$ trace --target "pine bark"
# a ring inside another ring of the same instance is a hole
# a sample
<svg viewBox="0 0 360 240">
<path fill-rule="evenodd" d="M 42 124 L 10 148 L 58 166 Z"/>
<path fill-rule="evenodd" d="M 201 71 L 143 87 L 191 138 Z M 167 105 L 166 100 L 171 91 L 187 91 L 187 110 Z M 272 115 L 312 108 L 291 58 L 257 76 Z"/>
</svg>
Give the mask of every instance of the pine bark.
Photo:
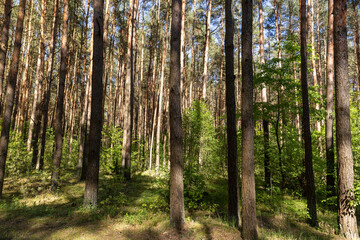
<svg viewBox="0 0 360 240">
<path fill-rule="evenodd" d="M 19 5 L 19 9 L 16 27 L 14 46 L 14 49 L 11 62 L 10 67 L 7 84 L 7 91 L 5 104 L 5 108 L 2 125 L 0 141 L 0 198 L 2 198 L 3 185 L 4 181 L 5 173 L 5 166 L 7 155 L 9 139 L 11 123 L 11 119 L 14 101 L 16 86 L 17 77 L 19 66 L 20 53 L 21 47 L 23 30 L 23 26 L 25 14 L 25 10 L 26 0 L 20 0 Z"/>
<path fill-rule="evenodd" d="M 65 80 L 67 73 L 67 48 L 68 30 L 69 8 L 69 0 L 64 0 L 63 23 L 62 30 L 61 53 L 59 76 L 58 88 L 56 109 L 54 122 L 55 138 L 55 148 L 53 160 L 53 168 L 51 186 L 51 191 L 56 191 L 58 187 L 59 175 L 61 160 L 62 156 L 63 138 L 63 128 L 64 100 L 64 96 Z"/>
<path fill-rule="evenodd" d="M 206 33 L 205 37 L 204 54 L 203 62 L 202 85 L 202 99 L 206 101 L 207 91 L 208 71 L 209 48 L 210 36 L 211 15 L 212 4 L 212 0 L 208 0 L 207 3 L 207 8 L 206 27 Z"/>
<path fill-rule="evenodd" d="M 1 118 L 3 114 L 2 109 L 3 111 L 3 102 L 2 104 L 3 94 L 5 69 L 7 53 L 9 34 L 12 6 L 12 0 L 7 0 L 5 1 L 4 10 L 4 15 L 3 24 L 1 32 L 0 43 L 0 116 Z"/>
<path fill-rule="evenodd" d="M 225 0 L 225 53 L 226 61 L 225 59 L 226 75 L 226 101 L 227 125 L 228 161 L 228 192 L 229 196 L 228 201 L 228 205 L 229 221 L 234 223 L 237 228 L 239 225 L 240 214 L 239 207 L 239 194 L 238 171 L 237 146 L 236 117 L 235 89 L 234 60 L 234 46 L 233 42 L 234 38 L 234 23 L 232 11 L 232 0 Z"/>
<path fill-rule="evenodd" d="M 94 30 L 93 39 L 93 64 L 92 87 L 92 92 L 91 117 L 90 121 L 89 150 L 88 160 L 86 172 L 86 176 L 84 200 L 85 207 L 93 206 L 97 206 L 98 194 L 99 163 L 100 157 L 101 135 L 103 120 L 102 102 L 103 86 L 102 80 L 103 76 L 103 33 L 104 21 L 103 16 L 104 0 L 95 0 L 94 5 L 93 26 Z"/>
<path fill-rule="evenodd" d="M 171 45 L 170 56 L 169 104 L 170 136 L 170 222 L 180 232 L 184 227 L 185 221 L 184 198 L 183 173 L 183 152 L 182 154 L 183 144 L 182 117 L 181 110 L 181 99 L 180 86 L 181 78 L 180 71 L 181 31 L 181 20 L 182 0 L 172 0 L 171 38 L 170 45 Z"/>
<path fill-rule="evenodd" d="M 327 90 L 326 99 L 327 99 L 326 104 L 326 161 L 327 165 L 326 186 L 328 196 L 335 196 L 336 193 L 335 188 L 335 171 L 334 148 L 334 131 L 333 127 L 334 123 L 333 111 L 334 99 L 334 52 L 334 27 L 334 21 L 333 8 L 334 0 L 328 0 L 328 16 L 327 57 L 327 63 L 326 67 L 327 75 L 327 85 L 326 92 Z"/>
<path fill-rule="evenodd" d="M 255 178 L 255 168 L 254 145 L 254 133 L 253 110 L 253 69 L 252 46 L 252 32 L 253 34 L 252 26 L 253 16 L 252 12 L 253 6 L 252 0 L 242 0 L 242 7 L 242 75 L 241 110 L 242 147 L 242 207 L 241 211 L 242 233 L 242 239 L 258 239 L 257 230 L 256 207 Z"/>
<path fill-rule="evenodd" d="M 336 127 L 336 142 L 337 156 L 338 178 L 338 221 L 340 234 L 344 235 L 348 239 L 359 239 L 356 216 L 355 213 L 355 206 L 351 204 L 355 197 L 353 187 L 354 189 L 354 174 L 351 137 L 350 114 L 350 108 L 349 104 L 350 100 L 349 94 L 348 65 L 347 25 L 347 7 L 346 0 L 336 0 L 334 3 L 334 52 L 335 74 L 335 97 Z"/>
<path fill-rule="evenodd" d="M 305 145 L 305 191 L 307 199 L 307 203 L 310 219 L 310 226 L 318 226 L 316 208 L 315 189 L 312 158 L 311 134 L 310 129 L 309 106 L 308 86 L 307 79 L 307 50 L 306 39 L 307 35 L 306 6 L 306 0 L 301 0 L 301 9 L 300 7 L 301 20 L 300 24 L 301 24 L 300 34 L 301 40 L 301 52 L 300 50 L 301 58 L 301 90 L 302 94 L 303 110 L 302 122 L 303 132 L 303 137 Z"/>
</svg>

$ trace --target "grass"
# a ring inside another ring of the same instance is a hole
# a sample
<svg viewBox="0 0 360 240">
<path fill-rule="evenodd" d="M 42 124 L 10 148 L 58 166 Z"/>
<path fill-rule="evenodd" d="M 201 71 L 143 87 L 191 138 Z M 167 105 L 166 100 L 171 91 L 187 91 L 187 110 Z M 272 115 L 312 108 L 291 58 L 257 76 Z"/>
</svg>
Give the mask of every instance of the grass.
<svg viewBox="0 0 360 240">
<path fill-rule="evenodd" d="M 226 203 L 226 179 L 219 179 L 208 184 L 207 189 L 207 199 L 213 202 L 217 209 L 207 210 L 186 211 L 186 228 L 182 234 L 177 233 L 169 224 L 168 200 L 164 194 L 166 191 L 164 185 L 150 175 L 136 175 L 129 183 L 110 176 L 101 176 L 99 191 L 99 208 L 87 210 L 82 207 L 84 183 L 75 181 L 73 173 L 66 175 L 62 180 L 60 189 L 55 193 L 50 192 L 50 175 L 46 173 L 38 173 L 27 176 L 12 178 L 7 178 L 4 187 L 4 197 L 0 202 L 0 239 L 132 239 L 136 240 L 147 239 L 195 239 L 221 239 L 240 239 L 240 232 L 225 221 Z M 336 217 L 335 213 L 324 211 L 319 212 L 320 227 L 317 229 L 309 227 L 306 223 L 306 207 L 303 200 L 287 196 L 272 196 L 264 192 L 258 191 L 258 201 L 257 205 L 259 230 L 260 239 L 342 239 L 335 234 L 336 224 Z"/>
</svg>

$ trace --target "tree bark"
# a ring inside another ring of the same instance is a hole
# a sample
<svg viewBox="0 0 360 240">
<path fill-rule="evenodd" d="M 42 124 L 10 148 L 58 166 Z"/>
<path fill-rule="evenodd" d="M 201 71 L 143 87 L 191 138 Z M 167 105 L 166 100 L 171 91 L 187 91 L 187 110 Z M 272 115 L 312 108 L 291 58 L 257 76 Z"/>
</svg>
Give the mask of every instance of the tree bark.
<svg viewBox="0 0 360 240">
<path fill-rule="evenodd" d="M 227 121 L 226 128 L 227 126 L 228 160 L 228 205 L 229 221 L 234 223 L 237 228 L 239 225 L 240 214 L 239 207 L 239 194 L 238 171 L 237 146 L 236 117 L 235 89 L 234 60 L 234 46 L 233 42 L 234 38 L 234 24 L 232 12 L 232 0 L 225 0 L 225 53 L 226 61 L 225 59 L 226 75 L 226 103 Z"/>
<path fill-rule="evenodd" d="M 4 11 L 4 15 L 3 24 L 1 32 L 0 43 L 0 116 L 1 118 L 3 114 L 2 109 L 3 111 L 3 102 L 2 104 L 3 94 L 5 69 L 7 52 L 8 44 L 9 32 L 11 16 L 12 6 L 12 0 L 6 0 L 5 2 Z"/>
<path fill-rule="evenodd" d="M 252 46 L 252 32 L 253 34 L 252 26 L 253 16 L 252 12 L 253 6 L 252 0 L 242 0 L 242 11 L 243 9 L 242 18 L 242 75 L 241 110 L 242 147 L 242 207 L 241 211 L 242 229 L 242 239 L 258 239 L 257 230 L 256 207 L 255 178 L 254 140 L 253 106 L 253 69 Z"/>
<path fill-rule="evenodd" d="M 67 73 L 67 43 L 69 11 L 69 0 L 64 0 L 63 24 L 62 29 L 61 54 L 59 76 L 58 90 L 57 97 L 57 104 L 56 109 L 54 126 L 55 130 L 55 148 L 53 162 L 53 168 L 51 186 L 51 191 L 56 191 L 58 186 L 60 165 L 62 156 L 63 138 L 63 123 L 62 123 L 64 111 L 63 112 L 64 106 L 64 96 L 65 80 Z"/>
<path fill-rule="evenodd" d="M 303 133 L 303 137 L 305 145 L 305 191 L 307 199 L 307 203 L 310 219 L 310 226 L 318 226 L 316 209 L 315 188 L 313 170 L 312 156 L 311 135 L 310 129 L 309 106 L 308 88 L 307 77 L 307 50 L 306 39 L 307 35 L 306 16 L 306 0 L 301 0 L 301 6 L 300 10 L 301 18 L 301 27 L 300 31 L 301 43 L 301 86 L 303 106 L 302 105 L 303 111 L 302 121 Z"/>
<path fill-rule="evenodd" d="M 183 156 L 182 152 L 183 144 L 182 119 L 181 109 L 180 76 L 180 71 L 181 31 L 181 20 L 182 0 L 172 0 L 172 10 L 171 33 L 171 42 L 170 59 L 169 102 L 170 136 L 170 222 L 180 232 L 184 227 L 185 221 L 184 198 L 183 173 Z"/>
<path fill-rule="evenodd" d="M 84 207 L 97 206 L 98 192 L 99 165 L 101 141 L 101 135 L 103 120 L 102 102 L 103 86 L 102 80 L 103 76 L 103 33 L 104 21 L 103 16 L 104 0 L 95 0 L 94 5 L 93 26 L 94 30 L 93 39 L 93 64 L 92 87 L 92 92 L 91 117 L 90 121 L 89 150 L 88 160 L 86 172 L 86 176 L 84 200 Z"/>
<path fill-rule="evenodd" d="M 19 5 L 18 19 L 17 19 L 15 36 L 14 47 L 7 84 L 7 91 L 5 104 L 5 108 L 2 125 L 0 141 L 0 198 L 2 198 L 3 185 L 4 181 L 5 173 L 5 166 L 8 148 L 9 138 L 11 123 L 11 119 L 14 101 L 16 85 L 19 63 L 21 46 L 23 30 L 23 25 L 24 21 L 26 0 L 20 0 Z"/>
<path fill-rule="evenodd" d="M 133 69 L 133 53 L 132 49 L 134 44 L 132 34 L 133 34 L 134 10 L 134 6 L 136 5 L 136 1 L 131 0 L 129 1 L 128 24 L 127 46 L 126 61 L 126 74 L 125 89 L 124 116 L 124 128 L 123 139 L 122 162 L 122 166 L 124 171 L 124 175 L 125 179 L 130 180 L 131 174 L 131 148 L 132 142 L 133 108 L 133 86 L 134 82 Z"/>
<path fill-rule="evenodd" d="M 204 54 L 203 62 L 202 85 L 202 99 L 205 100 L 206 100 L 207 91 L 208 71 L 209 48 L 210 36 L 211 15 L 212 4 L 212 0 L 208 0 L 207 3 L 207 8 L 206 27 L 206 33 L 205 37 Z"/>
<path fill-rule="evenodd" d="M 351 136 L 349 96 L 348 63 L 347 27 L 347 7 L 346 0 L 336 0 L 334 3 L 334 50 L 335 76 L 335 97 L 336 127 L 337 167 L 338 165 L 338 221 L 340 234 L 344 235 L 348 239 L 359 239 L 357 224 L 357 221 L 355 213 L 355 207 L 351 203 L 354 198 L 354 178 L 353 161 Z"/>
<path fill-rule="evenodd" d="M 358 19 L 358 2 L 354 1 L 352 2 L 354 14 L 355 33 L 355 50 L 356 60 L 355 58 L 356 64 L 357 83 L 357 89 L 359 92 L 360 88 L 360 43 L 359 39 L 360 35 Z"/>
<path fill-rule="evenodd" d="M 328 0 L 328 26 L 327 57 L 327 83 L 326 119 L 326 161 L 327 165 L 326 186 L 328 196 L 335 196 L 336 193 L 335 188 L 335 171 L 334 148 L 334 139 L 333 118 L 334 86 L 334 38 L 333 33 L 334 21 L 333 8 L 334 0 Z"/>
</svg>

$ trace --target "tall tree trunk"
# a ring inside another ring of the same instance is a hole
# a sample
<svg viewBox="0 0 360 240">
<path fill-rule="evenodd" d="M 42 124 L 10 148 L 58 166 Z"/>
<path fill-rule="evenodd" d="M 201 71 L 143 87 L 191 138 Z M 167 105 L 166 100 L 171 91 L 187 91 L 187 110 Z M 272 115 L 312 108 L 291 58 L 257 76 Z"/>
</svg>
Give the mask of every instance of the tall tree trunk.
<svg viewBox="0 0 360 240">
<path fill-rule="evenodd" d="M 264 160 L 265 184 L 265 188 L 269 187 L 271 182 L 270 164 L 269 147 L 269 124 L 264 114 L 263 124 L 264 146 Z M 259 0 L 259 24 L 260 46 L 260 62 L 261 64 L 265 64 L 265 59 L 264 40 L 263 19 L 263 13 L 262 0 Z M 266 86 L 267 85 L 263 84 L 261 93 L 262 101 L 263 103 L 267 103 L 267 91 Z"/>
<path fill-rule="evenodd" d="M 64 106 L 64 94 L 65 80 L 67 73 L 67 40 L 68 30 L 69 8 L 69 0 L 64 0 L 63 24 L 62 29 L 61 54 L 59 77 L 58 89 L 57 98 L 57 103 L 55 117 L 54 125 L 55 129 L 55 148 L 53 162 L 53 168 L 51 186 L 52 191 L 56 191 L 58 186 L 59 174 L 61 160 L 62 156 L 63 138 L 63 125 L 62 123 L 64 111 L 63 112 Z"/>
<path fill-rule="evenodd" d="M 163 115 L 163 108 L 164 86 L 164 80 L 166 61 L 167 46 L 168 24 L 170 5 L 170 0 L 168 0 L 167 5 L 166 22 L 164 35 L 163 42 L 162 56 L 161 69 L 160 84 L 159 93 L 158 114 L 157 124 L 156 145 L 156 161 L 155 170 L 157 176 L 158 174 L 160 163 L 160 149 L 161 131 Z M 183 73 L 182 77 L 186 76 Z M 182 67 L 181 70 L 182 72 Z"/>
<path fill-rule="evenodd" d="M 180 90 L 183 102 L 184 102 L 186 89 L 184 85 L 185 85 L 186 81 L 185 76 L 186 76 L 185 71 L 185 53 L 186 49 L 185 40 L 185 30 L 186 10 L 186 1 L 182 1 L 182 10 L 181 15 L 182 13 L 181 24 L 181 43 L 180 62 L 181 64 L 180 69 L 181 79 L 180 86 Z M 183 103 L 182 109 L 183 108 L 186 107 Z"/>
<path fill-rule="evenodd" d="M 242 225 L 242 235 L 243 239 L 258 239 L 257 231 L 256 208 L 255 177 L 255 169 L 254 162 L 255 164 L 254 151 L 254 134 L 253 111 L 253 69 L 252 46 L 252 32 L 253 34 L 252 26 L 253 16 L 252 12 L 253 6 L 252 0 L 242 0 L 242 11 L 243 9 L 242 18 L 242 75 L 241 110 L 242 149 L 242 207 L 241 211 Z"/>
<path fill-rule="evenodd" d="M 40 131 L 41 121 L 41 95 L 44 76 L 45 64 L 44 65 L 45 51 L 45 36 L 46 32 L 45 23 L 46 14 L 47 2 L 46 0 L 41 0 L 41 13 L 40 28 L 40 32 L 39 53 L 37 63 L 36 77 L 35 88 L 35 92 L 33 105 L 30 123 L 30 126 L 28 139 L 30 139 L 30 143 L 32 146 L 33 152 L 32 163 L 32 167 L 35 169 L 38 155 L 38 139 Z M 31 133 L 32 137 L 30 138 L 30 128 L 32 131 Z M 32 129 L 31 127 L 32 124 Z"/>
<path fill-rule="evenodd" d="M 181 231 L 184 227 L 185 220 L 184 199 L 183 172 L 183 156 L 182 152 L 183 146 L 182 116 L 181 111 L 180 72 L 181 30 L 181 18 L 182 0 L 172 0 L 172 10 L 171 33 L 171 40 L 170 61 L 169 100 L 170 138 L 170 222 L 174 225 L 177 230 Z"/>
<path fill-rule="evenodd" d="M 360 36 L 358 18 L 358 2 L 354 1 L 352 3 L 354 14 L 355 33 L 355 50 L 356 60 L 355 58 L 356 64 L 357 82 L 357 89 L 359 92 L 360 88 L 360 43 L 359 38 Z"/>
<path fill-rule="evenodd" d="M 234 24 L 232 12 L 232 0 L 225 0 L 225 22 L 226 20 L 225 29 L 225 53 L 226 61 L 225 59 L 226 73 L 226 103 L 227 121 L 226 128 L 227 126 L 228 160 L 228 210 L 230 222 L 234 222 L 237 228 L 239 225 L 240 214 L 239 207 L 239 194 L 238 171 L 237 148 L 236 116 L 235 89 L 234 61 L 234 46 L 233 42 L 234 34 Z"/>
<path fill-rule="evenodd" d="M 11 117 L 12 113 L 15 94 L 17 76 L 18 72 L 19 63 L 21 46 L 23 30 L 23 25 L 24 21 L 26 0 L 20 0 L 19 5 L 18 20 L 17 18 L 15 37 L 14 45 L 14 49 L 11 62 L 10 67 L 7 84 L 7 90 L 4 115 L 2 125 L 0 141 L 0 198 L 2 198 L 3 185 L 4 181 L 5 173 L 5 164 L 7 155 L 11 122 Z"/>
<path fill-rule="evenodd" d="M 204 54 L 203 62 L 202 85 L 202 99 L 206 100 L 207 91 L 208 71 L 209 48 L 210 36 L 211 17 L 212 1 L 213 0 L 208 0 L 207 3 L 207 8 L 206 27 L 206 33 L 205 37 Z"/>
<path fill-rule="evenodd" d="M 338 168 L 338 221 L 340 233 L 344 235 L 348 239 L 359 239 L 357 224 L 357 221 L 355 213 L 355 207 L 352 203 L 355 197 L 353 187 L 354 179 L 353 160 L 351 138 L 350 113 L 349 100 L 350 102 L 349 91 L 350 87 L 348 77 L 348 56 L 347 33 L 347 7 L 346 0 L 336 0 L 334 3 L 334 50 L 335 76 L 335 97 L 336 127 L 336 140 Z"/>
<path fill-rule="evenodd" d="M 327 196 L 335 196 L 336 193 L 335 188 L 335 171 L 334 148 L 334 140 L 333 133 L 334 135 L 333 122 L 333 113 L 334 91 L 334 37 L 333 32 L 334 28 L 334 21 L 333 8 L 334 0 L 328 0 L 328 26 L 327 57 L 327 84 L 326 119 L 326 159 L 327 167 L 326 184 L 326 188 L 328 192 Z"/>
<path fill-rule="evenodd" d="M 4 10 L 4 15 L 3 24 L 1 32 L 0 43 L 0 117 L 2 117 L 3 113 L 2 114 L 3 105 L 2 101 L 3 97 L 4 80 L 5 70 L 7 51 L 9 34 L 9 30 L 11 17 L 12 4 L 12 0 L 7 0 L 5 1 Z"/>
<path fill-rule="evenodd" d="M 133 108 L 133 86 L 134 82 L 133 69 L 133 50 L 132 52 L 133 44 L 133 37 L 132 37 L 134 26 L 133 28 L 134 16 L 134 8 L 136 5 L 137 0 L 129 0 L 128 25 L 127 45 L 126 62 L 126 76 L 125 87 L 124 120 L 123 146 L 122 155 L 122 166 L 124 171 L 124 175 L 125 179 L 130 180 L 131 172 L 131 148 L 132 142 Z"/>
<path fill-rule="evenodd" d="M 103 14 L 104 0 L 94 0 L 94 6 L 93 25 L 94 29 L 93 40 L 93 64 L 92 87 L 92 95 L 91 113 L 89 143 L 89 152 L 86 172 L 86 176 L 84 200 L 85 207 L 96 206 L 98 198 L 98 189 L 99 167 L 101 140 L 101 135 L 103 120 L 102 102 L 103 86 L 102 80 L 103 74 L 103 25 L 104 23 Z"/>
<path fill-rule="evenodd" d="M 315 188 L 313 170 L 312 155 L 311 136 L 310 129 L 309 106 L 308 88 L 307 77 L 307 50 L 306 39 L 307 35 L 306 6 L 306 0 L 301 0 L 301 6 L 300 10 L 301 18 L 301 27 L 300 31 L 301 41 L 301 86 L 303 106 L 302 126 L 303 128 L 303 137 L 305 145 L 305 191 L 307 199 L 307 203 L 310 219 L 310 226 L 318 226 L 316 209 Z"/>
<path fill-rule="evenodd" d="M 40 156 L 37 162 L 36 167 L 37 170 L 41 170 L 43 166 L 44 160 L 45 147 L 46 139 L 46 133 L 48 122 L 48 110 L 50 101 L 51 91 L 51 85 L 53 78 L 53 73 L 55 53 L 55 49 L 57 36 L 58 12 L 58 0 L 55 0 L 54 7 L 54 14 L 52 22 L 52 37 L 50 43 L 50 55 L 46 73 L 46 88 L 43 100 L 42 113 L 41 120 L 42 124 L 41 145 Z"/>
</svg>

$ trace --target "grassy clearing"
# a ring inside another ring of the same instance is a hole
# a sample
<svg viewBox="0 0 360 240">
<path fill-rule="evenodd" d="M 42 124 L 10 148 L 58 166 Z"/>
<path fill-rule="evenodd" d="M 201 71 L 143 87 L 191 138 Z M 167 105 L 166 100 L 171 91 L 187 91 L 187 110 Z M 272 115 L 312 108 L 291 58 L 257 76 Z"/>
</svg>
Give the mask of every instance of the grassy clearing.
<svg viewBox="0 0 360 240">
<path fill-rule="evenodd" d="M 61 187 L 55 194 L 49 191 L 49 175 L 44 173 L 39 173 L 19 178 L 7 178 L 4 191 L 4 198 L 0 203 L 0 239 L 132 239 L 136 240 L 145 239 L 200 239 L 240 239 L 240 232 L 235 228 L 227 224 L 225 220 L 226 202 L 226 179 L 220 179 L 209 184 L 206 190 L 208 199 L 213 202 L 216 209 L 204 211 L 197 210 L 186 213 L 186 230 L 180 235 L 169 226 L 167 200 L 164 194 L 165 189 L 151 175 L 136 175 L 131 182 L 125 182 L 109 176 L 102 176 L 99 192 L 99 208 L 90 210 L 82 208 L 84 183 L 74 180 L 73 175 L 69 173 L 62 181 Z M 273 196 L 261 191 L 258 195 L 258 218 L 260 239 L 342 239 L 335 235 L 336 223 L 336 214 L 324 210 L 319 212 L 320 228 L 316 229 L 310 227 L 305 223 L 306 217 L 306 209 L 304 201 L 290 197 Z"/>
</svg>

